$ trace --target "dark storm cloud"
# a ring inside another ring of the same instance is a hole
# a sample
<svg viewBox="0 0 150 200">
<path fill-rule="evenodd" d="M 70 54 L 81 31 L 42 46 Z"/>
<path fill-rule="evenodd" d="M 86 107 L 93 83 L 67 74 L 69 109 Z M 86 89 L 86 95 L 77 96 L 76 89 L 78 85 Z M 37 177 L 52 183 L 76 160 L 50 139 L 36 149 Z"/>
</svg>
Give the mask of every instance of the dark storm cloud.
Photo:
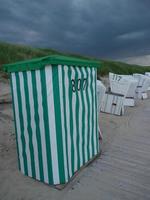
<svg viewBox="0 0 150 200">
<path fill-rule="evenodd" d="M 0 34 L 0 40 L 26 44 L 43 47 L 50 47 L 65 51 L 100 57 L 118 58 L 121 57 L 141 55 L 150 53 L 150 11 L 149 13 L 150 5 L 150 0 L 114 0 L 116 1 L 108 0 L 63 0 L 59 1 L 59 0 L 52 1 L 48 0 L 25 1 L 21 0 L 1 0 L 0 13 L 0 25 L 1 29 Z"/>
</svg>

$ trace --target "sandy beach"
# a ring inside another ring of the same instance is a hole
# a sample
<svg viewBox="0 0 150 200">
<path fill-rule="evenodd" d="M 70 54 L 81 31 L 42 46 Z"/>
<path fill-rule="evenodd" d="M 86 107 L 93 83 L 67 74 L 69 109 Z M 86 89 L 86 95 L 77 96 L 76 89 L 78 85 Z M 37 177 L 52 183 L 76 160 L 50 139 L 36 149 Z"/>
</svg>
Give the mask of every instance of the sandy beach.
<svg viewBox="0 0 150 200">
<path fill-rule="evenodd" d="M 108 200 L 127 199 L 131 200 L 136 199 L 144 199 L 142 200 L 150 199 L 150 122 L 150 99 L 142 101 L 138 101 L 136 106 L 133 108 L 127 108 L 124 116 L 121 117 L 100 113 L 100 123 L 103 135 L 102 153 L 100 157 L 87 167 L 80 172 L 63 190 L 59 191 L 45 184 L 38 182 L 31 178 L 23 176 L 18 170 L 17 161 L 16 146 L 14 125 L 10 91 L 9 83 L 6 79 L 0 82 L 0 160 L 0 200 L 35 200 L 60 199 L 68 200 L 66 199 L 75 200 Z"/>
</svg>

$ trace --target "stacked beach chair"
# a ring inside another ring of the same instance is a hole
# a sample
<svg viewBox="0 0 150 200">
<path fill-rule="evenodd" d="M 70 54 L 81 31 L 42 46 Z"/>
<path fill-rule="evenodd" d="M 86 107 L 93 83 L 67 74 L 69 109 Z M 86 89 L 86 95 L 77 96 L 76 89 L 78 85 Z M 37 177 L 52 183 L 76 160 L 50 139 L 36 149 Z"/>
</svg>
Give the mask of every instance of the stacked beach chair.
<svg viewBox="0 0 150 200">
<path fill-rule="evenodd" d="M 98 117 L 99 115 L 102 103 L 106 90 L 106 88 L 103 83 L 99 80 L 97 80 L 97 107 Z M 99 125 L 98 128 L 100 139 L 102 139 L 102 133 Z M 99 120 L 99 117 L 98 118 Z"/>
<path fill-rule="evenodd" d="M 102 112 L 120 116 L 120 115 L 124 115 L 125 108 L 128 106 L 132 107 L 136 105 L 136 99 L 143 99 L 143 100 L 148 98 L 147 92 L 150 91 L 150 72 L 146 72 L 145 75 L 141 74 L 125 75 L 120 75 L 112 73 L 109 73 L 109 89 L 107 90 L 103 83 L 101 81 L 97 80 L 97 107 L 98 117 L 100 112 Z M 99 125 L 98 128 L 100 141 L 102 138 L 102 133 Z"/>
<path fill-rule="evenodd" d="M 106 87 L 103 85 L 101 81 L 97 81 L 97 96 L 98 108 L 98 112 L 103 112 L 112 114 L 117 115 L 123 115 L 124 113 L 125 107 L 128 106 L 132 107 L 136 105 L 136 99 L 145 99 L 149 98 L 147 92 L 150 91 L 150 72 L 146 72 L 145 75 L 136 73 L 132 75 L 122 75 L 111 73 L 109 73 L 109 80 L 110 86 L 108 91 L 106 91 Z"/>
<path fill-rule="evenodd" d="M 99 114 L 102 103 L 106 90 L 106 88 L 103 83 L 99 80 L 97 80 L 97 100 L 98 108 L 98 112 Z"/>
<path fill-rule="evenodd" d="M 136 98 L 141 99 L 147 99 L 148 97 L 147 92 L 150 86 L 150 78 L 148 76 L 141 74 L 134 73 L 136 74 L 133 74 L 133 76 L 138 82 L 137 88 L 136 91 Z"/>
<path fill-rule="evenodd" d="M 150 79 L 150 72 L 145 72 L 145 76 L 149 77 Z M 150 89 L 150 84 L 147 90 L 149 93 Z"/>
<path fill-rule="evenodd" d="M 125 98 L 127 95 L 131 82 L 129 81 L 125 78 L 119 75 L 111 73 L 109 73 L 110 91 L 107 91 L 105 94 L 102 102 L 101 111 L 104 112 L 117 115 L 123 115 L 124 113 L 124 106 Z"/>
<path fill-rule="evenodd" d="M 128 106 L 132 107 L 135 106 L 136 90 L 138 85 L 138 81 L 131 75 L 120 75 L 121 77 L 127 81 L 128 81 L 129 85 L 129 87 L 126 95 L 124 101 L 124 106 Z"/>
</svg>

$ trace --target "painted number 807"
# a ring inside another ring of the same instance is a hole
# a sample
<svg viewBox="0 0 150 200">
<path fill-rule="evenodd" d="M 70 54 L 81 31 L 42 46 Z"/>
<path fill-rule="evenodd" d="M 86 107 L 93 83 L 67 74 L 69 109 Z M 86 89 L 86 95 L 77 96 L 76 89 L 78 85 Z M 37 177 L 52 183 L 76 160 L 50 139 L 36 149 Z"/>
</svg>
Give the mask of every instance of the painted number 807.
<svg viewBox="0 0 150 200">
<path fill-rule="evenodd" d="M 74 92 L 82 90 L 85 90 L 87 87 L 87 78 L 83 78 L 85 79 L 72 79 L 71 81 L 72 91 Z"/>
</svg>

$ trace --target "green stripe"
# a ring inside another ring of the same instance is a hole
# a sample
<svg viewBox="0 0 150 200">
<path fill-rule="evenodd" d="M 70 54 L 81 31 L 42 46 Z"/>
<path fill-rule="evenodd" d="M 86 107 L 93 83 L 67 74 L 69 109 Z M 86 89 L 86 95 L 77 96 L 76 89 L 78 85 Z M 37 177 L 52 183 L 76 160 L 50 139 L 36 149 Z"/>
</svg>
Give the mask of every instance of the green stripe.
<svg viewBox="0 0 150 200">
<path fill-rule="evenodd" d="M 13 85 L 14 83 L 12 81 L 12 74 L 10 77 L 10 81 L 11 85 L 10 83 L 11 87 L 12 99 L 13 113 L 15 125 L 15 129 L 16 133 L 15 136 L 16 134 L 16 145 L 17 149 L 18 161 L 18 166 L 19 170 L 21 170 L 20 161 L 20 157 L 18 143 L 18 132 L 16 122 L 16 115 L 15 111 L 14 98 L 13 89 Z"/>
<path fill-rule="evenodd" d="M 35 71 L 31 71 L 32 81 L 33 96 L 34 100 L 34 108 L 35 114 L 36 130 L 36 134 L 37 142 L 38 152 L 39 164 L 40 176 L 40 180 L 43 181 L 44 181 L 43 166 L 42 152 L 41 137 L 40 133 L 39 120 L 38 106 L 38 102 L 37 100 L 38 96 L 37 95 L 37 89 L 38 89 L 37 87 L 35 75 Z"/>
<path fill-rule="evenodd" d="M 65 183 L 65 179 L 64 162 L 64 156 L 63 147 L 62 130 L 62 126 L 61 117 L 60 112 L 61 114 L 60 102 L 60 98 L 59 83 L 58 72 L 58 68 L 57 66 L 53 66 L 52 71 L 53 88 L 54 103 L 55 115 L 56 131 L 57 144 L 58 160 L 59 174 L 60 182 L 61 184 Z"/>
<path fill-rule="evenodd" d="M 94 121 L 95 119 L 94 124 L 94 141 L 95 145 L 94 143 L 95 147 L 94 145 L 95 154 L 97 154 L 97 132 L 96 131 L 97 121 L 99 118 L 98 119 L 98 115 L 97 111 L 98 113 L 98 108 L 96 108 L 97 93 L 96 87 L 98 86 L 96 85 L 97 83 L 95 71 L 95 68 L 94 70 L 94 78 L 93 82 L 94 80 L 93 84 L 94 83 L 93 87 L 94 99 L 94 103 L 93 101 L 94 105 L 94 112 L 95 110 L 94 115 Z M 99 133 L 99 126 L 98 128 L 98 135 Z M 99 135 L 98 136 L 99 138 Z"/>
<path fill-rule="evenodd" d="M 66 144 L 66 148 L 67 156 L 66 154 L 67 160 L 67 165 L 68 177 L 71 178 L 69 172 L 69 161 L 68 158 L 69 160 L 68 155 L 68 143 L 67 136 L 69 133 L 67 129 L 67 123 L 66 108 L 66 94 L 65 90 L 66 92 L 65 77 L 65 69 L 66 68 L 62 67 L 62 79 L 63 93 L 63 99 L 64 113 L 64 122 L 65 134 Z"/>
<path fill-rule="evenodd" d="M 74 95 L 71 87 L 71 75 L 72 69 L 70 68 L 68 68 L 68 72 L 69 86 L 69 103 L 70 117 L 70 128 L 71 142 L 71 158 L 72 168 L 72 172 L 73 174 L 75 170 L 74 167 L 74 150 L 73 135 L 73 118 L 72 99 L 73 97 L 72 96 Z"/>
<path fill-rule="evenodd" d="M 99 138 L 98 127 L 98 119 L 97 104 L 97 71 L 95 68 L 95 105 L 96 113 L 95 111 L 96 119 L 96 140 L 97 150 L 97 154 L 100 150 Z"/>
<path fill-rule="evenodd" d="M 53 180 L 52 163 L 51 153 L 50 142 L 50 132 L 48 120 L 48 110 L 47 99 L 46 84 L 45 69 L 41 69 L 43 70 L 40 70 L 41 88 L 42 94 L 42 98 L 43 114 L 44 123 L 45 133 L 46 146 L 47 162 L 48 172 L 49 184 L 53 184 L 54 181 Z"/>
<path fill-rule="evenodd" d="M 80 169 L 80 151 L 79 153 L 80 149 L 80 146 L 79 141 L 80 143 L 79 133 L 80 135 L 79 126 L 79 114 L 82 114 L 80 113 L 79 112 L 79 104 L 78 89 L 75 93 L 76 97 L 76 103 L 75 107 L 76 113 L 76 125 L 77 137 L 76 141 L 77 147 L 77 169 Z M 78 83 L 78 73 L 76 67 L 74 68 L 75 72 L 75 83 Z M 76 87 L 77 89 L 77 84 Z"/>
<path fill-rule="evenodd" d="M 17 92 L 19 112 L 20 125 L 21 133 L 22 147 L 23 147 L 22 151 L 23 149 L 22 155 L 19 156 L 23 156 L 24 164 L 24 174 L 27 175 L 28 175 L 27 159 L 26 150 L 25 152 L 26 147 L 24 146 L 26 146 L 25 142 L 24 131 L 23 114 L 22 109 L 21 94 L 20 87 L 19 75 L 18 73 L 14 73 L 16 74 L 16 85 L 17 91 L 15 92 Z"/>
<path fill-rule="evenodd" d="M 85 93 L 85 88 L 84 91 L 82 87 L 81 90 L 81 96 L 82 106 L 81 104 L 82 108 L 82 140 L 83 138 L 82 143 L 82 148 L 83 156 L 82 154 L 83 158 L 83 166 L 85 163 L 85 151 L 84 147 L 85 143 L 85 106 L 83 93 Z M 85 78 L 83 73 L 82 70 L 83 69 L 78 69 L 80 70 L 82 83 L 81 85 L 83 86 L 83 82 L 84 78 Z"/>
<path fill-rule="evenodd" d="M 95 121 L 94 123 L 94 103 L 95 105 L 94 100 L 93 85 L 94 81 L 93 76 L 93 68 L 90 69 L 91 75 L 91 83 L 90 87 L 92 99 L 92 106 L 91 104 L 92 108 L 92 156 L 94 156 L 94 138 L 95 134 L 94 125 Z"/>
<path fill-rule="evenodd" d="M 33 147 L 32 136 L 33 134 L 31 126 L 31 117 L 30 110 L 30 106 L 34 106 L 32 105 L 30 105 L 29 98 L 29 93 L 28 89 L 27 76 L 26 72 L 22 72 L 23 74 L 24 87 L 25 95 L 26 110 L 27 114 L 27 127 L 29 138 L 29 144 L 31 159 L 32 176 L 34 178 L 36 177 L 35 168 L 34 150 Z"/>
<path fill-rule="evenodd" d="M 88 110 L 87 108 L 88 116 L 88 120 L 87 127 L 88 125 L 87 129 L 88 133 L 87 134 L 87 151 L 88 161 L 90 158 L 90 147 L 89 149 L 90 145 L 90 105 L 91 107 L 89 99 L 88 88 L 90 87 L 89 82 L 89 77 L 87 68 L 85 68 L 85 71 L 87 76 L 88 86 L 87 84 L 86 94 L 87 104 Z"/>
</svg>

